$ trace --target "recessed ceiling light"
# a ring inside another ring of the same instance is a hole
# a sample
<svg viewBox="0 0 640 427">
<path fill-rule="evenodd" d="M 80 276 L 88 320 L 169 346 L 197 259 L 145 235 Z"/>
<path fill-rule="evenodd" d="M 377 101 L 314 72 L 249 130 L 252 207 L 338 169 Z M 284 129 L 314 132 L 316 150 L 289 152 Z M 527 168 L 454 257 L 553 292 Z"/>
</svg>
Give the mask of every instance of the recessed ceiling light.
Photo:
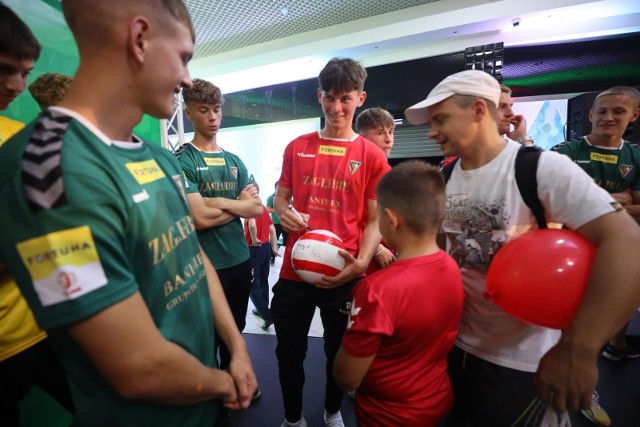
<svg viewBox="0 0 640 427">
<path fill-rule="evenodd" d="M 280 13 L 284 16 L 287 16 L 289 12 L 288 8 L 287 7 L 283 7 L 280 9 Z"/>
</svg>

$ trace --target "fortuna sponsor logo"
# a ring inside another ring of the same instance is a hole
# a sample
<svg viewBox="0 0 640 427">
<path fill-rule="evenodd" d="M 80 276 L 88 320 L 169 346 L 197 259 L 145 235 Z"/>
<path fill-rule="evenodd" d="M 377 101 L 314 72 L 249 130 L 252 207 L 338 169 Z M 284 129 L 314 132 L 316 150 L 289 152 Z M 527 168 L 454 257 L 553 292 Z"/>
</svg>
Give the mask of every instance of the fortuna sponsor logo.
<svg viewBox="0 0 640 427">
<path fill-rule="evenodd" d="M 630 165 L 620 165 L 619 168 L 619 170 L 623 178 L 625 177 L 633 170 L 634 166 Z"/>
<path fill-rule="evenodd" d="M 204 159 L 205 163 L 209 166 L 225 166 L 226 162 L 224 158 L 213 158 L 205 157 Z"/>
<path fill-rule="evenodd" d="M 297 153 L 297 156 L 300 158 L 314 158 L 316 157 L 315 154 Z"/>
<path fill-rule="evenodd" d="M 360 162 L 352 160 L 348 163 L 350 175 L 354 175 L 354 174 L 362 164 L 362 162 Z"/>
<path fill-rule="evenodd" d="M 92 249 L 92 247 L 89 242 L 85 241 L 76 244 L 54 249 L 49 251 L 36 254 L 27 258 L 28 264 L 41 263 L 50 260 L 69 255 L 72 253 Z"/>
<path fill-rule="evenodd" d="M 24 264 L 28 270 L 36 293 L 43 307 L 74 299 L 107 285 L 107 279 L 99 257 L 92 233 L 87 225 L 74 228 L 56 231 L 21 242 L 17 243 L 16 247 Z"/>
<path fill-rule="evenodd" d="M 618 155 L 610 154 L 605 154 L 593 152 L 591 153 L 590 154 L 590 159 L 593 161 L 612 164 L 617 164 L 618 160 Z"/>
<path fill-rule="evenodd" d="M 343 157 L 346 153 L 346 147 L 335 146 L 321 145 L 320 146 L 318 152 L 319 154 L 335 156 Z"/>
<path fill-rule="evenodd" d="M 134 177 L 139 184 L 143 185 L 160 179 L 165 177 L 165 174 L 154 159 L 146 161 L 132 163 L 128 163 L 125 165 Z"/>
</svg>

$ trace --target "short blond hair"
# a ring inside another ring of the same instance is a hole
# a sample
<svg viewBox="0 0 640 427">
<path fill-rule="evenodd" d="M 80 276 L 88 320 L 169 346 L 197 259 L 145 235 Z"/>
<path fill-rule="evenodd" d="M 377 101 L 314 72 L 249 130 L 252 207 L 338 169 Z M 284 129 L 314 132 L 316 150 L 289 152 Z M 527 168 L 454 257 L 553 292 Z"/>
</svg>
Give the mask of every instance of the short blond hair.
<svg viewBox="0 0 640 427">
<path fill-rule="evenodd" d="M 55 73 L 44 73 L 28 86 L 29 92 L 42 109 L 59 104 L 65 96 L 72 81 L 71 77 L 63 74 Z"/>
<path fill-rule="evenodd" d="M 640 91 L 639 91 L 633 87 L 625 86 L 615 86 L 604 91 L 598 94 L 595 99 L 593 105 L 595 106 L 600 97 L 611 95 L 618 95 L 627 96 L 633 100 L 634 104 L 634 108 L 640 107 Z"/>
<path fill-rule="evenodd" d="M 168 19 L 173 18 L 188 28 L 191 34 L 191 38 L 195 43 L 195 32 L 188 8 L 182 0 L 146 0 L 142 1 L 120 0 L 64 0 L 61 5 L 65 19 L 74 36 L 81 51 L 87 42 L 92 50 L 96 44 L 104 44 L 106 34 L 120 30 L 116 24 L 120 24 L 119 20 L 123 18 L 128 19 L 139 14 L 143 14 L 157 23 L 160 29 L 167 27 Z"/>
</svg>

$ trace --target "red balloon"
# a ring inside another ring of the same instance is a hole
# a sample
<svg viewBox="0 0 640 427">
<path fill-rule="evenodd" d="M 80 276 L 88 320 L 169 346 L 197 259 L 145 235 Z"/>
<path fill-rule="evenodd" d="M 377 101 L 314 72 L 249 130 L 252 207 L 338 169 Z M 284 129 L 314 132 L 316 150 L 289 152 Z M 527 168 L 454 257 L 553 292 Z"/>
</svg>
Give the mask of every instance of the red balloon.
<svg viewBox="0 0 640 427">
<path fill-rule="evenodd" d="M 563 229 L 538 229 L 526 233 L 508 242 L 500 248 L 489 267 L 485 297 L 490 299 L 511 315 L 531 324 L 557 329 L 566 328 L 575 314 L 584 294 L 596 248 L 592 243 L 574 231 Z"/>
</svg>

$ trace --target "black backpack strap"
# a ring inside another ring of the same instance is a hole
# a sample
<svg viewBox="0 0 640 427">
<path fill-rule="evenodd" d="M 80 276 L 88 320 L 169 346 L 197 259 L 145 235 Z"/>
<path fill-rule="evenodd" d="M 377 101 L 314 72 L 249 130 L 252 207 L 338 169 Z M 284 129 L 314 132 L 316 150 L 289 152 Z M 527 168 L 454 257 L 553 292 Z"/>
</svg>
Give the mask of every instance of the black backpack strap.
<svg viewBox="0 0 640 427">
<path fill-rule="evenodd" d="M 544 214 L 544 208 L 537 194 L 537 179 L 536 175 L 539 158 L 542 151 L 543 150 L 535 146 L 522 146 L 518 151 L 515 162 L 515 177 L 518 188 L 525 203 L 533 212 L 539 228 L 547 228 L 547 224 Z"/>
<path fill-rule="evenodd" d="M 457 158 L 442 168 L 441 171 L 445 181 L 445 184 L 448 183 L 455 165 L 459 160 L 459 158 Z"/>
</svg>

